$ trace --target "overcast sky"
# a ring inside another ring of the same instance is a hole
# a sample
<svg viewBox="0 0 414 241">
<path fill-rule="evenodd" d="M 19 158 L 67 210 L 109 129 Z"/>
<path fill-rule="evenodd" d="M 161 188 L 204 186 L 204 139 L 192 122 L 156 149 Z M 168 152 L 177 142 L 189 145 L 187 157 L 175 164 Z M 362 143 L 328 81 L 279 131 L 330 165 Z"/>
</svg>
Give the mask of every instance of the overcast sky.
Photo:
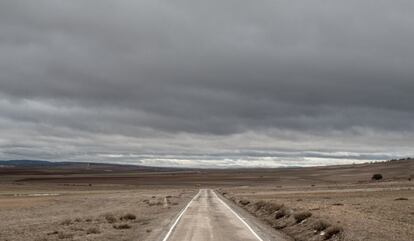
<svg viewBox="0 0 414 241">
<path fill-rule="evenodd" d="M 184 0 L 1 0 L 0 5 L 0 159 L 31 159 L 109 162 L 169 166 L 301 166 L 358 162 L 414 155 L 414 1 L 365 0 L 325 1 L 260 0 L 256 1 L 224 0 L 195 1 Z"/>
</svg>

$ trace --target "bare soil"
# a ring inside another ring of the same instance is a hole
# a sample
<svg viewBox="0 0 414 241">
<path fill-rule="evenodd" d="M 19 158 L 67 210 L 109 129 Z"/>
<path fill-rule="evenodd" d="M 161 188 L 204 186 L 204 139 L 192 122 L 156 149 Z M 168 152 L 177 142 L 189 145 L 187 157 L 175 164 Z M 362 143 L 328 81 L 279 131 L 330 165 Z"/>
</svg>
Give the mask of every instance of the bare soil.
<svg viewBox="0 0 414 241">
<path fill-rule="evenodd" d="M 0 241 L 23 241 L 32 240 L 36 241 L 59 240 L 156 240 L 164 231 L 176 214 L 192 196 L 195 191 L 187 189 L 139 189 L 119 190 L 109 187 L 105 190 L 76 190 L 72 187 L 68 189 L 61 187 L 57 188 L 52 185 L 45 189 L 41 186 L 29 185 L 11 192 L 10 185 L 0 185 Z"/>
<path fill-rule="evenodd" d="M 260 218 L 265 220 L 276 229 L 293 237 L 297 240 L 323 240 L 331 232 L 330 240 L 357 241 L 388 241 L 392 240 L 405 241 L 414 240 L 414 180 L 408 181 L 414 178 L 414 160 L 405 160 L 391 162 L 355 165 L 303 168 L 214 170 L 137 170 L 126 167 L 122 168 L 81 166 L 77 165 L 75 169 L 70 168 L 45 170 L 41 169 L 0 167 L 0 241 L 90 240 L 158 240 L 168 228 L 171 221 L 196 192 L 200 188 L 215 188 L 227 193 L 226 197 L 233 200 L 239 205 Z M 260 201 L 283 207 L 285 214 L 276 220 L 276 210 L 265 208 L 255 210 L 255 204 Z M 371 180 L 372 174 L 380 173 L 384 179 L 377 181 Z M 135 218 L 124 218 L 130 213 Z M 338 234 L 333 227 L 341 229 Z M 317 223 L 322 228 L 315 228 Z"/>
<path fill-rule="evenodd" d="M 340 232 L 330 237 L 331 240 L 357 241 L 388 241 L 392 240 L 405 241 L 414 241 L 414 159 L 378 163 L 355 165 L 305 168 L 290 168 L 267 173 L 260 173 L 262 179 L 271 179 L 272 183 L 260 182 L 252 182 L 248 185 L 222 187 L 221 191 L 227 193 L 225 196 L 258 217 L 266 221 L 275 228 L 289 235 L 297 240 L 324 240 L 329 227 L 340 228 Z M 268 207 L 282 207 L 282 211 L 265 208 L 256 208 L 256 203 L 267 203 Z M 308 212 L 312 215 L 299 222 L 295 219 L 295 215 Z M 377 181 L 370 180 L 374 174 L 381 174 L 384 179 Z M 317 229 L 318 225 L 327 227 Z"/>
</svg>

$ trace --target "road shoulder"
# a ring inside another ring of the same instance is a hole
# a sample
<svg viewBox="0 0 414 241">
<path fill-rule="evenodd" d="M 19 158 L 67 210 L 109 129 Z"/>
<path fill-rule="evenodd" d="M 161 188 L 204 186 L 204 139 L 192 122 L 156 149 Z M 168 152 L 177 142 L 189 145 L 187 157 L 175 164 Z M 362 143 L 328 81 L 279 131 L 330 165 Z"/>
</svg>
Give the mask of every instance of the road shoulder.
<svg viewBox="0 0 414 241">
<path fill-rule="evenodd" d="M 224 202 L 244 220 L 264 241 L 293 241 L 293 239 L 282 233 L 274 229 L 266 223 L 263 221 L 255 217 L 251 214 L 245 210 L 238 206 L 226 198 L 221 195 L 218 191 L 214 190 L 214 191 L 218 198 L 222 200 Z"/>
</svg>

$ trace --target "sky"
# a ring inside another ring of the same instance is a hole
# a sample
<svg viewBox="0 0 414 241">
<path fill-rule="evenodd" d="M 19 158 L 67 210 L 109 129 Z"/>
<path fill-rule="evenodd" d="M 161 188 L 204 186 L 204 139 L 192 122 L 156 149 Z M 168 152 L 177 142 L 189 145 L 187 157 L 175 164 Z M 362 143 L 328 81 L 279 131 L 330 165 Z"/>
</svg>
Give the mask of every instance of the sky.
<svg viewBox="0 0 414 241">
<path fill-rule="evenodd" d="M 369 0 L 323 1 L 260 0 L 256 1 L 224 0 L 195 1 L 191 0 L 36 0 L 1 0 L 0 5 L 0 159 L 36 159 L 58 161 L 105 162 L 157 166 L 220 167 L 277 167 L 326 165 L 383 160 L 414 155 L 414 3 L 410 1 Z"/>
</svg>

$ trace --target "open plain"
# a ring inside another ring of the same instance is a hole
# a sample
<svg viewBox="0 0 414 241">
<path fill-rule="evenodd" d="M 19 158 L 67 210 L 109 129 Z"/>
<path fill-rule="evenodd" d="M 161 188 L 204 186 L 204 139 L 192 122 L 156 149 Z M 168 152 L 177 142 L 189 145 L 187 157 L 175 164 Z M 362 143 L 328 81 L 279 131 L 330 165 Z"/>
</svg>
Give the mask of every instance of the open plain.
<svg viewBox="0 0 414 241">
<path fill-rule="evenodd" d="M 414 160 L 402 160 L 379 163 L 339 166 L 303 168 L 204 170 L 185 169 L 181 170 L 155 169 L 148 170 L 121 168 L 114 166 L 102 168 L 78 165 L 46 168 L 4 167 L 0 168 L 0 240 L 6 241 L 89 240 L 163 240 L 174 221 L 178 222 L 175 235 L 183 235 L 188 238 L 188 230 L 196 230 L 198 224 L 191 217 L 196 217 L 200 221 L 205 216 L 197 214 L 198 210 L 212 214 L 210 224 L 223 221 L 223 217 L 233 215 L 220 206 L 218 210 L 219 199 L 212 200 L 217 192 L 227 202 L 244 218 L 249 219 L 272 230 L 266 234 L 264 240 L 302 240 L 387 241 L 392 240 L 409 241 L 414 239 L 414 181 L 410 181 L 413 174 Z M 204 191 L 202 205 L 191 207 L 181 220 L 177 220 L 178 214 L 201 189 L 208 189 L 212 191 Z M 244 227 L 235 219 L 227 223 L 226 235 L 230 236 L 238 234 L 230 227 Z M 381 173 L 384 178 L 376 181 L 371 180 L 372 174 Z M 239 231 L 243 238 L 249 239 L 244 229 Z M 272 231 L 281 235 L 268 236 Z M 184 222 L 195 225 L 193 229 Z M 225 227 L 220 224 L 214 227 Z M 198 240 L 194 237 L 189 240 Z"/>
</svg>

